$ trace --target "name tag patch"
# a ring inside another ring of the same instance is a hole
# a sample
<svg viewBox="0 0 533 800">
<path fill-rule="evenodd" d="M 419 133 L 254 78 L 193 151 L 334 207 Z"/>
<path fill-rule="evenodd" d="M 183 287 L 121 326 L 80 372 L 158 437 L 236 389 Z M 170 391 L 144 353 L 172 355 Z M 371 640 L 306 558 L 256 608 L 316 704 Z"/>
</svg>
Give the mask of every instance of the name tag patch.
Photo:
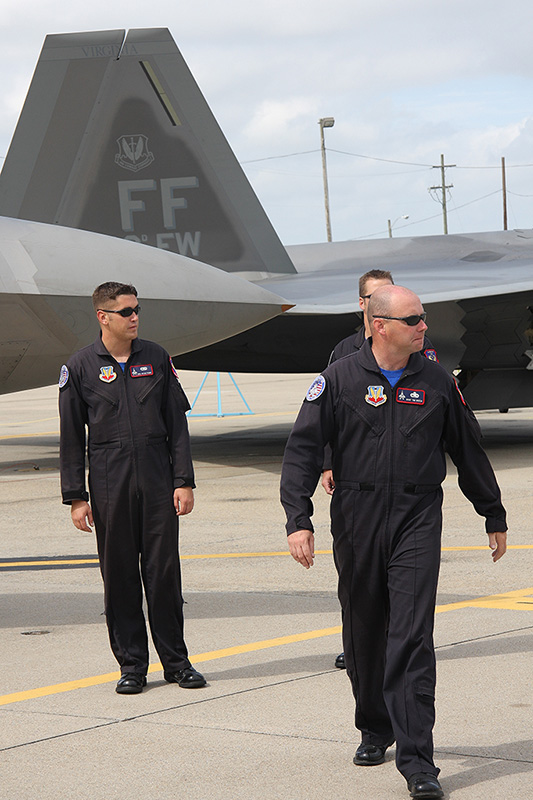
<svg viewBox="0 0 533 800">
<path fill-rule="evenodd" d="M 152 364 L 146 365 L 136 365 L 130 366 L 130 374 L 132 378 L 137 378 L 142 377 L 153 376 L 154 373 Z"/>
<path fill-rule="evenodd" d="M 423 405 L 425 402 L 425 390 L 417 389 L 411 389 L 398 387 L 396 393 L 396 401 L 400 403 L 419 405 Z"/>
</svg>

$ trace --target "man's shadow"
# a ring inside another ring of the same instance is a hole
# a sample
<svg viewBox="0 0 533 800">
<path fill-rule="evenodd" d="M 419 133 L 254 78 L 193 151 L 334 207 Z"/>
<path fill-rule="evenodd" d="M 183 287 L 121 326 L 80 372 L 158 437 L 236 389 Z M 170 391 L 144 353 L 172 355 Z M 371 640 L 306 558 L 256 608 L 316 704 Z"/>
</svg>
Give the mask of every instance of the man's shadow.
<svg viewBox="0 0 533 800">
<path fill-rule="evenodd" d="M 456 761 L 462 757 L 464 765 L 455 774 L 447 775 L 443 778 L 442 782 L 445 792 L 451 796 L 456 791 L 487 782 L 491 782 L 503 777 L 524 773 L 533 773 L 533 740 L 523 740 L 490 747 L 473 747 L 463 748 L 469 752 L 461 752 L 462 748 L 440 748 L 435 751 L 437 759 L 442 760 L 450 759 Z M 520 791 L 519 787 L 514 787 L 514 791 Z"/>
</svg>

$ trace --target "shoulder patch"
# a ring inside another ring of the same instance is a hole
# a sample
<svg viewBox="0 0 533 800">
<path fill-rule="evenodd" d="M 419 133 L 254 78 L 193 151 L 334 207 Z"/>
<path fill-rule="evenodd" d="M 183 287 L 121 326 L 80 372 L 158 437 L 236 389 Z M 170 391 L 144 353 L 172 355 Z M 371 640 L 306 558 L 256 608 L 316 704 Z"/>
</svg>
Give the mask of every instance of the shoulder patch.
<svg viewBox="0 0 533 800">
<path fill-rule="evenodd" d="M 320 374 L 312 383 L 309 388 L 306 394 L 306 400 L 311 401 L 316 400 L 323 392 L 326 386 L 326 382 L 325 378 Z"/>
<path fill-rule="evenodd" d="M 423 351 L 423 354 L 428 360 L 433 361 L 439 362 L 439 361 L 436 350 L 433 348 L 428 348 Z"/>
<path fill-rule="evenodd" d="M 67 383 L 69 378 L 69 371 L 67 365 L 61 365 L 60 373 L 58 385 L 60 389 L 64 387 Z"/>
</svg>

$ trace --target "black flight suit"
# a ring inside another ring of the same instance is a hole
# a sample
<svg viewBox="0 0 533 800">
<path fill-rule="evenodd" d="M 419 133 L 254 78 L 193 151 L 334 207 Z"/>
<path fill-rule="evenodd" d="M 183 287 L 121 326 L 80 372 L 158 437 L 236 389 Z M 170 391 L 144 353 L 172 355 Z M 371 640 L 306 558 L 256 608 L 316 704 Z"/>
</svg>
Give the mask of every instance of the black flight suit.
<svg viewBox="0 0 533 800">
<path fill-rule="evenodd" d="M 442 482 L 446 474 L 445 447 L 457 467 L 460 488 L 486 522 L 486 532 L 506 531 L 505 514 L 494 473 L 480 442 L 480 430 L 475 417 L 462 398 L 452 377 L 439 364 L 413 353 L 394 390 L 378 367 L 368 339 L 358 353 L 333 363 L 311 387 L 302 407 L 286 447 L 281 482 L 281 497 L 287 516 L 287 533 L 311 529 L 312 497 L 320 475 L 325 443 L 331 443 L 336 486 L 331 503 L 331 526 L 335 562 L 339 577 L 338 592 L 343 612 L 343 640 L 346 664 L 356 700 L 356 727 L 361 730 L 363 744 L 385 745 L 397 740 L 396 765 L 407 780 L 415 773 L 439 774 L 433 762 L 432 730 L 434 722 L 435 663 L 433 640 L 433 622 L 440 557 Z"/>
<path fill-rule="evenodd" d="M 360 350 L 365 341 L 365 329 L 363 325 L 359 330 L 337 343 L 331 354 L 328 362 L 328 366 L 343 357 L 354 354 Z M 424 335 L 422 354 L 431 361 L 438 361 L 437 353 L 428 337 Z M 333 460 L 330 445 L 326 445 L 324 454 L 323 471 L 332 469 Z"/>
<path fill-rule="evenodd" d="M 75 354 L 62 371 L 59 400 L 61 423 L 60 465 L 63 503 L 69 504 L 75 499 L 88 499 L 85 484 L 86 425 L 88 429 L 89 490 L 95 525 L 99 559 L 104 584 L 106 617 L 111 647 L 123 673 L 132 672 L 146 674 L 149 662 L 146 626 L 142 608 L 142 584 L 145 590 L 150 627 L 155 646 L 165 670 L 174 672 L 190 666 L 183 634 L 183 607 L 178 546 L 178 520 L 173 503 L 173 489 L 184 486 L 194 487 L 194 477 L 185 412 L 190 408 L 167 352 L 157 344 L 135 338 L 124 372 L 99 339 Z"/>
</svg>

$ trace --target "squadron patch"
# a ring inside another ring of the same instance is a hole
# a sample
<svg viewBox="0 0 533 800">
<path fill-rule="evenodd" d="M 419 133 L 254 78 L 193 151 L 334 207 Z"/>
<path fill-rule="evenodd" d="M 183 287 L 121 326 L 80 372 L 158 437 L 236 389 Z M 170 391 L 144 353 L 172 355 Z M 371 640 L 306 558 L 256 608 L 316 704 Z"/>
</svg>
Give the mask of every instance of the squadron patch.
<svg viewBox="0 0 533 800">
<path fill-rule="evenodd" d="M 69 377 L 69 371 L 67 366 L 66 365 L 62 365 L 60 371 L 60 373 L 58 385 L 60 389 L 64 387 L 68 381 Z"/>
<path fill-rule="evenodd" d="M 428 360 L 433 361 L 439 362 L 439 361 L 436 350 L 434 349 L 427 349 L 423 351 L 423 354 Z"/>
<path fill-rule="evenodd" d="M 100 368 L 99 379 L 104 382 L 109 383 L 115 380 L 117 376 L 114 370 L 114 366 L 106 366 Z"/>
<path fill-rule="evenodd" d="M 396 391 L 396 401 L 400 403 L 419 405 L 423 405 L 425 402 L 425 390 L 417 389 L 410 389 L 398 387 Z"/>
<path fill-rule="evenodd" d="M 151 376 L 154 374 L 153 367 L 150 363 L 147 365 L 138 365 L 130 366 L 130 374 L 132 378 Z"/>
<path fill-rule="evenodd" d="M 384 404 L 387 400 L 387 396 L 384 392 L 384 388 L 381 384 L 377 386 L 368 386 L 368 392 L 365 396 L 365 401 L 371 405 L 375 407 Z"/>
<path fill-rule="evenodd" d="M 320 374 L 312 383 L 309 388 L 306 394 L 306 398 L 309 402 L 315 400 L 320 397 L 324 390 L 326 385 L 326 379 Z"/>
</svg>

